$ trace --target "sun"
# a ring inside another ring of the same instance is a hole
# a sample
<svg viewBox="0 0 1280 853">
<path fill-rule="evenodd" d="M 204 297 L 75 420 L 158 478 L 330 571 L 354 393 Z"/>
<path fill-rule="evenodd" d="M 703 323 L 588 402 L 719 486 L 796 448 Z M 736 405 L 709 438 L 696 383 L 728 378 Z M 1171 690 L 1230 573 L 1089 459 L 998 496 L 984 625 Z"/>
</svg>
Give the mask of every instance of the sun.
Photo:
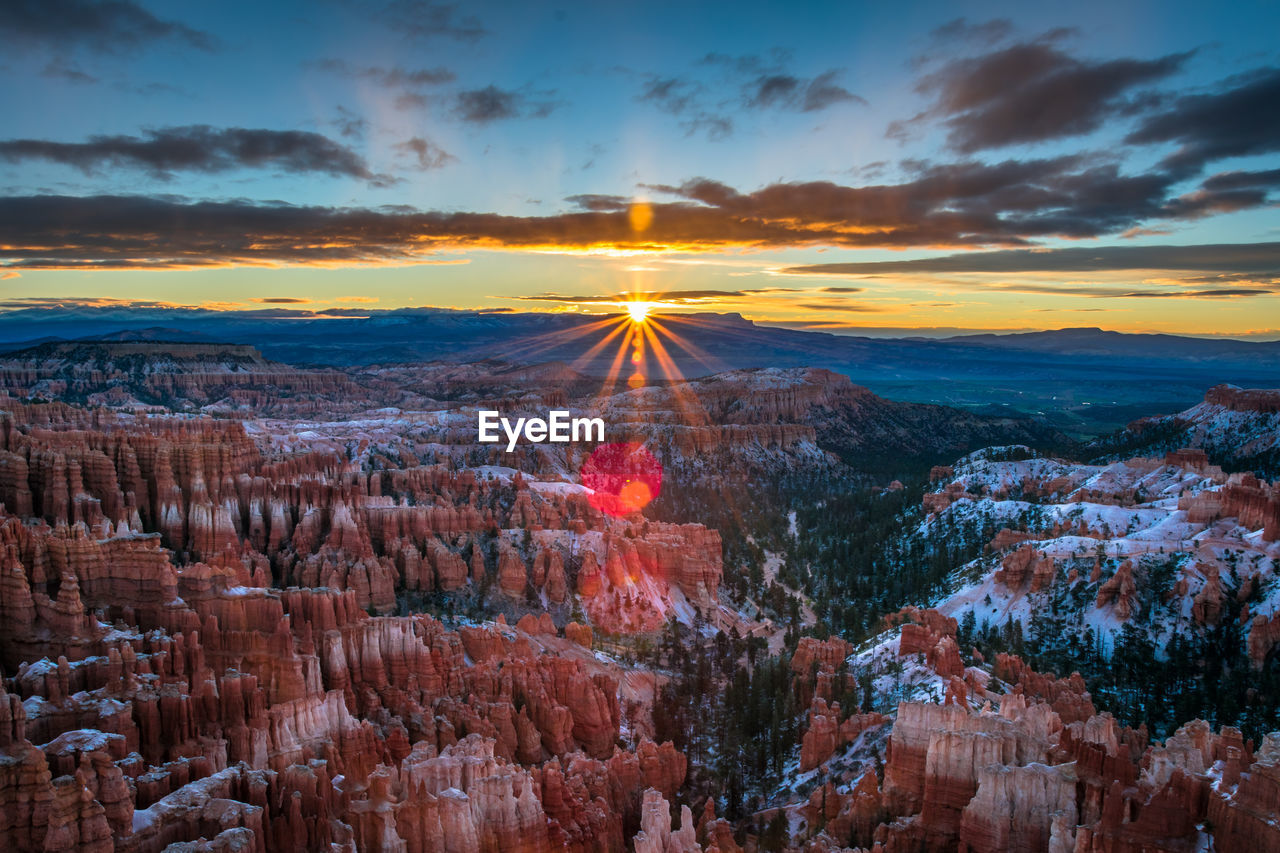
<svg viewBox="0 0 1280 853">
<path fill-rule="evenodd" d="M 625 306 L 632 322 L 637 324 L 644 323 L 650 312 L 652 306 L 648 303 L 644 302 L 628 302 Z"/>
</svg>

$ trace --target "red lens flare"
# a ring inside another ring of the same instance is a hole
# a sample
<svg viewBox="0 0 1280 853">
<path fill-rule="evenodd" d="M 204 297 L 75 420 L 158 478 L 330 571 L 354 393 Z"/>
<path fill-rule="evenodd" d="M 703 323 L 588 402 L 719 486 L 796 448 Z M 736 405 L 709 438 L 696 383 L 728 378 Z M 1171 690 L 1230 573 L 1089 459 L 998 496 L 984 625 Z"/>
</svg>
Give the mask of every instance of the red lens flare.
<svg viewBox="0 0 1280 853">
<path fill-rule="evenodd" d="M 581 469 L 581 484 L 594 491 L 589 500 L 595 508 L 611 516 L 624 517 L 639 511 L 659 495 L 662 482 L 662 465 L 642 444 L 634 442 L 618 442 L 599 445 L 591 454 Z"/>
</svg>

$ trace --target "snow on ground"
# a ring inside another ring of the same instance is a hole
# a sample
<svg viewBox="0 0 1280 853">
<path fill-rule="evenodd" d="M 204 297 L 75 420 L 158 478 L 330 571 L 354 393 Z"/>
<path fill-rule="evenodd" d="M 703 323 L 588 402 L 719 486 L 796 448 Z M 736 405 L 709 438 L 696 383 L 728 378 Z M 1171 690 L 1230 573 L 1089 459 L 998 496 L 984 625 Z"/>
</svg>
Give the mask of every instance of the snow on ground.
<svg viewBox="0 0 1280 853">
<path fill-rule="evenodd" d="M 1004 555 L 984 555 L 964 565 L 952 575 L 951 590 L 933 604 L 938 610 L 961 621 L 972 612 L 976 623 L 999 626 L 1018 619 L 1025 627 L 1050 608 L 1067 609 L 1070 622 L 1109 643 L 1125 624 L 1112 600 L 1097 604 L 1099 587 L 1114 575 L 1121 563 L 1129 560 L 1142 584 L 1145 572 L 1172 571 L 1155 607 L 1162 608 L 1153 634 L 1159 641 L 1190 626 L 1194 599 L 1215 572 L 1221 578 L 1225 595 L 1234 595 L 1245 582 L 1259 584 L 1263 594 L 1250 602 L 1250 613 L 1268 615 L 1280 612 L 1280 543 L 1262 542 L 1261 531 L 1244 530 L 1232 517 L 1206 523 L 1189 521 L 1188 512 L 1178 509 L 1179 498 L 1222 488 L 1221 474 L 1205 474 L 1156 460 L 1133 460 L 1105 465 L 1076 465 L 1045 459 L 994 461 L 986 455 L 970 456 L 956 466 L 954 482 L 963 483 L 970 494 L 922 521 L 916 535 L 927 535 L 935 525 L 981 521 L 1022 531 L 1030 519 L 1031 544 L 1043 557 L 1055 561 L 1055 576 L 1048 591 L 1032 593 L 1027 586 L 1012 590 L 994 578 Z M 1176 582 L 1182 588 L 1182 600 L 1175 600 L 1172 589 Z"/>
</svg>

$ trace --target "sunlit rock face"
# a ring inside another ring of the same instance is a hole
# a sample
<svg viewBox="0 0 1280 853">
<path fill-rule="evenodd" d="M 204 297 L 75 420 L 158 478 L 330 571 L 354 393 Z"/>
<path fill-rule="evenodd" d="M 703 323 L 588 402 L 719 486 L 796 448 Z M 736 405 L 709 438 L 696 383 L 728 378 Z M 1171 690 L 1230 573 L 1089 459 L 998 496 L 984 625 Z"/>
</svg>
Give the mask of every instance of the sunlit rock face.
<svg viewBox="0 0 1280 853">
<path fill-rule="evenodd" d="M 711 757 L 658 742 L 654 701 L 673 674 L 650 660 L 631 665 L 620 652 L 654 644 L 676 622 L 710 646 L 739 628 L 781 651 L 786 628 L 747 618 L 726 595 L 722 534 L 704 524 L 657 522 L 648 506 L 607 512 L 581 477 L 593 448 L 519 448 L 511 456 L 476 444 L 470 405 L 574 406 L 599 388 L 559 368 L 500 375 L 479 366 L 394 367 L 349 375 L 261 363 L 255 354 L 193 349 L 152 377 L 117 352 L 106 377 L 83 373 L 73 358 L 53 355 L 4 375 L 9 387 L 93 395 L 101 408 L 0 399 L 0 833 L 14 850 L 199 850 L 732 851 L 760 849 L 766 827 L 777 825 L 789 849 L 1104 851 L 1174 850 L 1276 848 L 1276 739 L 1251 744 L 1234 729 L 1190 721 L 1162 740 L 1099 712 L 1080 675 L 1058 678 L 1005 653 L 981 663 L 957 638 L 967 612 L 1030 614 L 1030 602 L 1066 594 L 1112 631 L 1165 606 L 1201 629 L 1230 625 L 1260 671 L 1280 640 L 1262 560 L 1275 559 L 1275 487 L 1251 476 L 1229 475 L 1194 448 L 1096 466 L 972 457 L 934 470 L 923 523 L 1032 497 L 1046 507 L 1042 527 L 1002 516 L 982 560 L 933 609 L 903 608 L 867 644 L 799 636 L 778 687 L 794 709 L 794 736 L 778 796 L 716 816 L 725 793 L 704 775 Z M 695 382 L 704 416 L 689 415 L 671 388 L 636 387 L 600 402 L 663 467 L 663 496 L 694 483 L 711 458 L 727 489 L 770 471 L 833 468 L 822 438 L 854 427 L 918 452 L 980 429 L 962 420 L 953 432 L 938 407 L 903 407 L 823 371 L 741 371 Z M 1142 555 L 1213 534 L 1155 599 Z M 1269 416 L 1267 404 L 1233 399 L 1209 404 L 1250 417 Z M 897 680 L 911 681 L 912 696 L 871 708 Z M 884 667 L 864 690 L 848 673 L 871 660 Z M 236 357 L 250 379 L 223 381 Z"/>
<path fill-rule="evenodd" d="M 17 850 L 153 850 L 196 841 L 213 849 L 619 850 L 639 828 L 644 789 L 674 797 L 687 773 L 683 754 L 633 733 L 650 730 L 647 689 L 620 688 L 622 668 L 591 654 L 592 628 L 566 618 L 583 558 L 623 567 L 614 579 L 601 579 L 602 611 L 627 624 L 619 593 L 642 589 L 651 608 L 713 606 L 721 570 L 719 539 L 700 527 L 608 521 L 577 488 L 543 490 L 521 479 L 488 480 L 471 471 L 422 466 L 370 473 L 334 452 L 272 452 L 269 440 L 240 422 L 134 418 L 59 405 L 9 404 L 0 413 L 0 615 L 4 684 L 0 713 L 0 792 L 6 840 Z M 452 631 L 428 615 L 394 616 L 402 597 L 435 592 L 480 597 L 481 586 L 535 610 L 512 629 L 501 619 Z"/>
<path fill-rule="evenodd" d="M 797 813 L 809 827 L 823 827 L 806 849 L 1027 851 L 1202 850 L 1212 833 L 1214 845 L 1246 843 L 1276 850 L 1280 836 L 1274 824 L 1275 762 L 1280 735 L 1269 735 L 1260 747 L 1244 740 L 1237 729 L 1191 720 L 1162 742 L 1152 742 L 1144 728 L 1131 729 L 1096 711 L 1079 675 L 1064 679 L 1035 672 L 1016 656 L 1001 655 L 991 668 L 967 667 L 961 676 L 947 675 L 948 667 L 929 663 L 909 676 L 919 688 L 938 687 L 941 701 L 902 701 L 890 719 L 850 714 L 842 725 L 860 733 L 880 727 L 889 728 L 887 756 L 882 781 L 873 770 L 852 778 L 827 776 Z M 839 737 L 833 727 L 843 712 L 815 698 L 802 753 L 806 769 Z M 901 615 L 903 629 L 916 628 L 952 639 L 955 627 L 937 612 L 912 610 Z M 914 641 L 894 647 L 892 636 L 854 658 L 885 656 L 902 664 L 924 656 Z"/>
</svg>

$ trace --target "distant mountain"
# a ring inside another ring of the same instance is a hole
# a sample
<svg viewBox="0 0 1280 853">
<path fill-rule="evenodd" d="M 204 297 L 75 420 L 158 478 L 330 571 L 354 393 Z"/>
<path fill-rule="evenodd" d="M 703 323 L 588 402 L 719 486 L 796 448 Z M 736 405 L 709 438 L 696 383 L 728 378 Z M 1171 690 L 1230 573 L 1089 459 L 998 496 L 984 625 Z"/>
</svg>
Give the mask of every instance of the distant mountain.
<svg viewBox="0 0 1280 853">
<path fill-rule="evenodd" d="M 161 327 L 150 327 L 145 329 L 129 330 L 124 330 L 81 338 L 86 341 L 121 341 L 188 342 L 209 342 L 217 340 L 209 335 L 189 330 L 183 330 Z"/>
<path fill-rule="evenodd" d="M 1208 388 L 1226 382 L 1246 387 L 1280 387 L 1280 342 L 1256 342 L 1111 332 L 1093 328 L 1006 335 L 972 335 L 941 340 L 873 338 L 758 325 L 734 313 L 660 316 L 657 323 L 676 334 L 663 340 L 671 364 L 682 377 L 697 377 L 732 369 L 813 367 L 834 370 L 892 399 L 1046 416 L 1060 427 L 1081 435 L 1101 435 L 1146 414 L 1176 412 L 1195 404 Z M 218 340 L 255 346 L 268 358 L 296 365 L 354 366 L 443 360 L 472 362 L 492 358 L 532 365 L 560 361 L 577 373 L 599 377 L 609 373 L 622 345 L 595 316 L 543 313 L 462 311 L 430 308 L 360 311 L 342 309 L 319 312 L 279 309 L 221 312 L 200 309 L 94 308 L 28 308 L 0 314 L 0 339 L 108 337 L 119 340 Z M 648 373 L 660 372 L 651 352 Z"/>
<path fill-rule="evenodd" d="M 1131 334 L 1105 330 L 1095 327 L 1082 327 L 1029 333 L 964 335 L 943 339 L 944 343 L 1000 349 L 1031 351 L 1064 355 L 1119 356 L 1135 358 L 1165 358 L 1205 360 L 1216 359 L 1259 361 L 1280 358 L 1280 341 L 1256 342 L 1231 339 L 1212 339 L 1164 334 Z"/>
</svg>

